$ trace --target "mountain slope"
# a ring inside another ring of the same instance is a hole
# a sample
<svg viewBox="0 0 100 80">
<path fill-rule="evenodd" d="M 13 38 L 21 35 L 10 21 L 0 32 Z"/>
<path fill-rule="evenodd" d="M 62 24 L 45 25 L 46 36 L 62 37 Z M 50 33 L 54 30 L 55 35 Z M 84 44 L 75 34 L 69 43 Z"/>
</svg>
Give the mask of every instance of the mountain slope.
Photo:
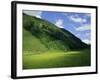
<svg viewBox="0 0 100 80">
<path fill-rule="evenodd" d="M 84 49 L 88 47 L 88 45 L 84 43 L 78 38 L 68 31 L 67 30 L 58 28 L 58 27 L 51 23 L 45 20 L 34 17 L 36 16 L 31 16 L 24 14 L 23 15 L 23 30 L 24 28 L 23 32 L 24 44 L 23 42 L 24 49 L 23 47 L 24 51 L 37 51 L 35 52 L 41 51 L 41 52 L 49 50 L 59 50 L 63 51 L 76 50 L 80 50 Z M 27 37 L 29 37 L 30 35 L 30 38 Z M 27 35 L 28 33 L 28 36 Z"/>
</svg>

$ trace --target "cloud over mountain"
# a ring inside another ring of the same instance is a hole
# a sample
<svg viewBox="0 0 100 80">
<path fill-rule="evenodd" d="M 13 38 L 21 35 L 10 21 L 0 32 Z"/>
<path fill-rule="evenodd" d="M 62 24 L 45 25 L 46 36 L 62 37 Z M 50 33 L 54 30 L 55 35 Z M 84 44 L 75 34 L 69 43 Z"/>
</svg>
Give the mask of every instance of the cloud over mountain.
<svg viewBox="0 0 100 80">
<path fill-rule="evenodd" d="M 58 19 L 55 24 L 57 26 L 60 28 L 64 28 L 63 25 L 63 20 L 62 19 Z"/>
</svg>

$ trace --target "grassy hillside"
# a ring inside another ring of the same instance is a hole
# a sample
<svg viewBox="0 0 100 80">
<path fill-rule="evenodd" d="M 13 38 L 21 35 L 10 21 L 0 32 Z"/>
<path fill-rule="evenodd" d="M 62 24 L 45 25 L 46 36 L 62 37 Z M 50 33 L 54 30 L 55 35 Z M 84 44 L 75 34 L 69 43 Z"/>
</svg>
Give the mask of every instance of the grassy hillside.
<svg viewBox="0 0 100 80">
<path fill-rule="evenodd" d="M 84 66 L 89 66 L 90 64 L 90 49 L 88 45 L 84 43 L 78 38 L 74 35 L 68 31 L 67 30 L 58 28 L 58 27 L 51 23 L 45 20 L 37 18 L 33 16 L 28 16 L 30 15 L 23 14 L 23 69 L 27 69 L 42 68 L 46 68 L 63 67 L 67 67 Z"/>
<path fill-rule="evenodd" d="M 78 50 L 83 49 L 88 47 L 89 46 L 84 43 L 78 38 L 71 33 L 63 29 L 58 28 L 58 27 L 51 23 L 50 23 L 47 21 L 31 16 L 25 15 L 24 13 L 23 20 L 23 25 L 24 29 L 25 29 L 31 33 L 31 34 L 39 39 L 43 45 L 44 45 L 49 49 L 58 49 L 67 51 L 70 50 Z"/>
</svg>

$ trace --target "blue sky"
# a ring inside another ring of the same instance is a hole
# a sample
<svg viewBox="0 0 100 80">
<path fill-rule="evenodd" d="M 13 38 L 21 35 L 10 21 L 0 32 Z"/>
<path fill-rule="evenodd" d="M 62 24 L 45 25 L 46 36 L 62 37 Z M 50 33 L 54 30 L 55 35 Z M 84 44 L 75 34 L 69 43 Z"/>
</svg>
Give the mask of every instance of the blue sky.
<svg viewBox="0 0 100 80">
<path fill-rule="evenodd" d="M 44 19 L 54 24 L 60 28 L 63 28 L 69 31 L 79 38 L 84 42 L 88 44 L 90 43 L 91 39 L 90 40 L 91 32 L 91 14 L 89 13 L 80 13 L 76 12 L 78 13 L 74 12 L 59 12 L 45 11 L 29 11 L 25 10 L 24 13 L 25 13 L 32 16 L 36 16 L 36 17 Z"/>
</svg>

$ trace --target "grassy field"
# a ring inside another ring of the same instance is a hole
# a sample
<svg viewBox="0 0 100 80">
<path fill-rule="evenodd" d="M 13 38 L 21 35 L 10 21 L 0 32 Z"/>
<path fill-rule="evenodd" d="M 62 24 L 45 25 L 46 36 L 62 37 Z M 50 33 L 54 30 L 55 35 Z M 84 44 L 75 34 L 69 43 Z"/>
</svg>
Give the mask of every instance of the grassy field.
<svg viewBox="0 0 100 80">
<path fill-rule="evenodd" d="M 90 62 L 91 64 L 90 60 L 91 62 L 90 57 L 90 50 L 85 50 L 81 51 L 72 51 L 66 52 L 54 51 L 43 53 L 38 54 L 34 54 L 31 52 L 29 52 L 25 51 L 23 55 L 23 69 L 31 69 L 46 68 L 51 68 L 66 67 L 72 67 L 85 66 L 89 66 L 91 65 Z"/>
</svg>

